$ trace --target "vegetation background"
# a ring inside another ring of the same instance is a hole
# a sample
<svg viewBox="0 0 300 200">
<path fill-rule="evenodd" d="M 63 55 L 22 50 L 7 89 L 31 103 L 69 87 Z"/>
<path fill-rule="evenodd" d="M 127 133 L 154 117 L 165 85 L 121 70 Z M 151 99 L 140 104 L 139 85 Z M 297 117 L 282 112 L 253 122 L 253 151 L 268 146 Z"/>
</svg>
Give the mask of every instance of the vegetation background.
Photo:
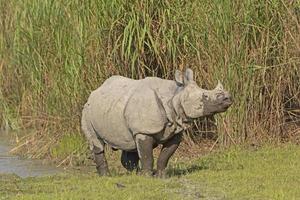
<svg viewBox="0 0 300 200">
<path fill-rule="evenodd" d="M 133 78 L 142 78 L 146 76 L 157 76 L 173 80 L 175 69 L 193 68 L 197 81 L 203 88 L 213 88 L 219 79 L 234 96 L 234 105 L 224 114 L 218 116 L 214 119 L 207 119 L 203 122 L 197 122 L 186 138 L 197 142 L 206 136 L 211 123 L 216 124 L 217 144 L 224 145 L 249 143 L 279 142 L 291 140 L 299 143 L 300 99 L 300 2 L 284 0 L 247 0 L 243 1 L 231 0 L 108 0 L 26 0 L 22 1 L 12 0 L 0 0 L 0 121 L 3 127 L 26 130 L 26 136 L 20 139 L 20 149 L 29 153 L 35 157 L 65 158 L 71 154 L 79 154 L 86 149 L 84 139 L 80 133 L 80 118 L 82 107 L 91 91 L 100 86 L 105 79 L 114 74 L 118 74 Z"/>
</svg>

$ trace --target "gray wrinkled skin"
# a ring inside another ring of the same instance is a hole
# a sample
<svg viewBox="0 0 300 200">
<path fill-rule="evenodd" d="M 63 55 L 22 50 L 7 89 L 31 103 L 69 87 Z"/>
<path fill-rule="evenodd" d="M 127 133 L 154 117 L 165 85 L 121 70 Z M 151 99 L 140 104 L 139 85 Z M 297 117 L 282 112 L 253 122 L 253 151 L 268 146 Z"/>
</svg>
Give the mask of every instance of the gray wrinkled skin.
<svg viewBox="0 0 300 200">
<path fill-rule="evenodd" d="M 120 76 L 113 76 L 108 79 L 97 89 L 93 91 L 84 107 L 82 115 L 82 129 L 90 144 L 91 149 L 97 147 L 103 151 L 104 142 L 110 145 L 114 148 L 129 151 L 137 150 L 136 135 L 141 134 L 153 137 L 156 143 L 165 143 L 171 138 L 185 130 L 193 119 L 226 111 L 232 103 L 230 94 L 224 90 L 220 82 L 214 90 L 206 90 L 199 87 L 193 79 L 193 70 L 187 69 L 184 74 L 177 70 L 175 74 L 175 80 L 167 80 L 155 77 L 149 77 L 139 80 L 135 80 Z"/>
</svg>

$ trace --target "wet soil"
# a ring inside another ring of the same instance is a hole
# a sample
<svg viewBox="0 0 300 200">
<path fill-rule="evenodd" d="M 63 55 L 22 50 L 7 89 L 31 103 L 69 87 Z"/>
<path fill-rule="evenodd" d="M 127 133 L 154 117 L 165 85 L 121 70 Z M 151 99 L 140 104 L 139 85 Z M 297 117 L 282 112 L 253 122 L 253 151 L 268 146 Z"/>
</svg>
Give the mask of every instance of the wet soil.
<svg viewBox="0 0 300 200">
<path fill-rule="evenodd" d="M 28 177 L 44 176 L 56 174 L 62 172 L 62 169 L 57 168 L 54 166 L 47 164 L 40 160 L 35 160 L 22 158 L 19 156 L 12 154 L 10 151 L 13 147 L 14 144 L 13 133 L 7 132 L 0 132 L 0 174 L 14 174 L 18 176 L 23 178 Z"/>
</svg>

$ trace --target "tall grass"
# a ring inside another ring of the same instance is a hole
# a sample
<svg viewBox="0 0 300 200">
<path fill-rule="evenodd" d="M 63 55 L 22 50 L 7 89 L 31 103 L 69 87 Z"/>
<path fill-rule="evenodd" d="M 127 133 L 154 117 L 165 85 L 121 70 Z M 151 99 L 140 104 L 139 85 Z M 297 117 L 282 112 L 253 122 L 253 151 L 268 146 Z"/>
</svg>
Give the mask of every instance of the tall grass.
<svg viewBox="0 0 300 200">
<path fill-rule="evenodd" d="M 299 128 L 288 126 L 291 121 L 299 121 L 300 91 L 299 87 L 300 67 L 300 5 L 298 1 L 273 0 L 264 1 L 252 0 L 241 1 L 195 0 L 190 1 L 168 0 L 141 0 L 97 0 L 93 1 L 65 0 L 38 0 L 12 1 L 0 0 L 0 101 L 1 121 L 16 129 L 20 128 L 37 130 L 37 146 L 45 144 L 41 138 L 57 138 L 66 133 L 80 133 L 79 119 L 82 107 L 90 92 L 97 87 L 112 74 L 118 74 L 134 78 L 142 78 L 146 76 L 156 76 L 172 79 L 175 69 L 194 68 L 198 83 L 203 87 L 212 88 L 218 79 L 222 81 L 227 89 L 233 93 L 235 103 L 226 114 L 220 115 L 216 118 L 220 143 L 225 145 L 247 142 L 262 142 L 266 140 L 278 140 L 295 135 Z M 196 138 L 202 132 L 195 127 L 193 134 Z"/>
</svg>

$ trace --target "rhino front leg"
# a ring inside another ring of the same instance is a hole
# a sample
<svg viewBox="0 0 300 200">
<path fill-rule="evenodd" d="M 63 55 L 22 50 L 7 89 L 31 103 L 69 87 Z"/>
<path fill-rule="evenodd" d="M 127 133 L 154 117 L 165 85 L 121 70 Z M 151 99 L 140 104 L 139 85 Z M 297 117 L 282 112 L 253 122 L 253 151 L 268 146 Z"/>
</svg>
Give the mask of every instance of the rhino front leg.
<svg viewBox="0 0 300 200">
<path fill-rule="evenodd" d="M 141 162 L 141 172 L 139 173 L 152 176 L 153 174 L 153 152 L 154 138 L 150 136 L 142 134 L 137 134 L 135 138 L 137 147 L 138 155 Z"/>
<path fill-rule="evenodd" d="M 94 160 L 96 164 L 96 168 L 99 175 L 101 176 L 105 176 L 109 175 L 108 165 L 105 157 L 104 151 L 103 149 L 105 148 L 101 148 L 94 146 L 93 149 L 94 156 Z"/>
<path fill-rule="evenodd" d="M 166 173 L 165 169 L 167 166 L 169 159 L 174 153 L 177 149 L 182 139 L 182 134 L 178 134 L 174 136 L 171 139 L 164 143 L 159 156 L 157 163 L 157 176 L 162 178 L 166 177 Z"/>
</svg>

